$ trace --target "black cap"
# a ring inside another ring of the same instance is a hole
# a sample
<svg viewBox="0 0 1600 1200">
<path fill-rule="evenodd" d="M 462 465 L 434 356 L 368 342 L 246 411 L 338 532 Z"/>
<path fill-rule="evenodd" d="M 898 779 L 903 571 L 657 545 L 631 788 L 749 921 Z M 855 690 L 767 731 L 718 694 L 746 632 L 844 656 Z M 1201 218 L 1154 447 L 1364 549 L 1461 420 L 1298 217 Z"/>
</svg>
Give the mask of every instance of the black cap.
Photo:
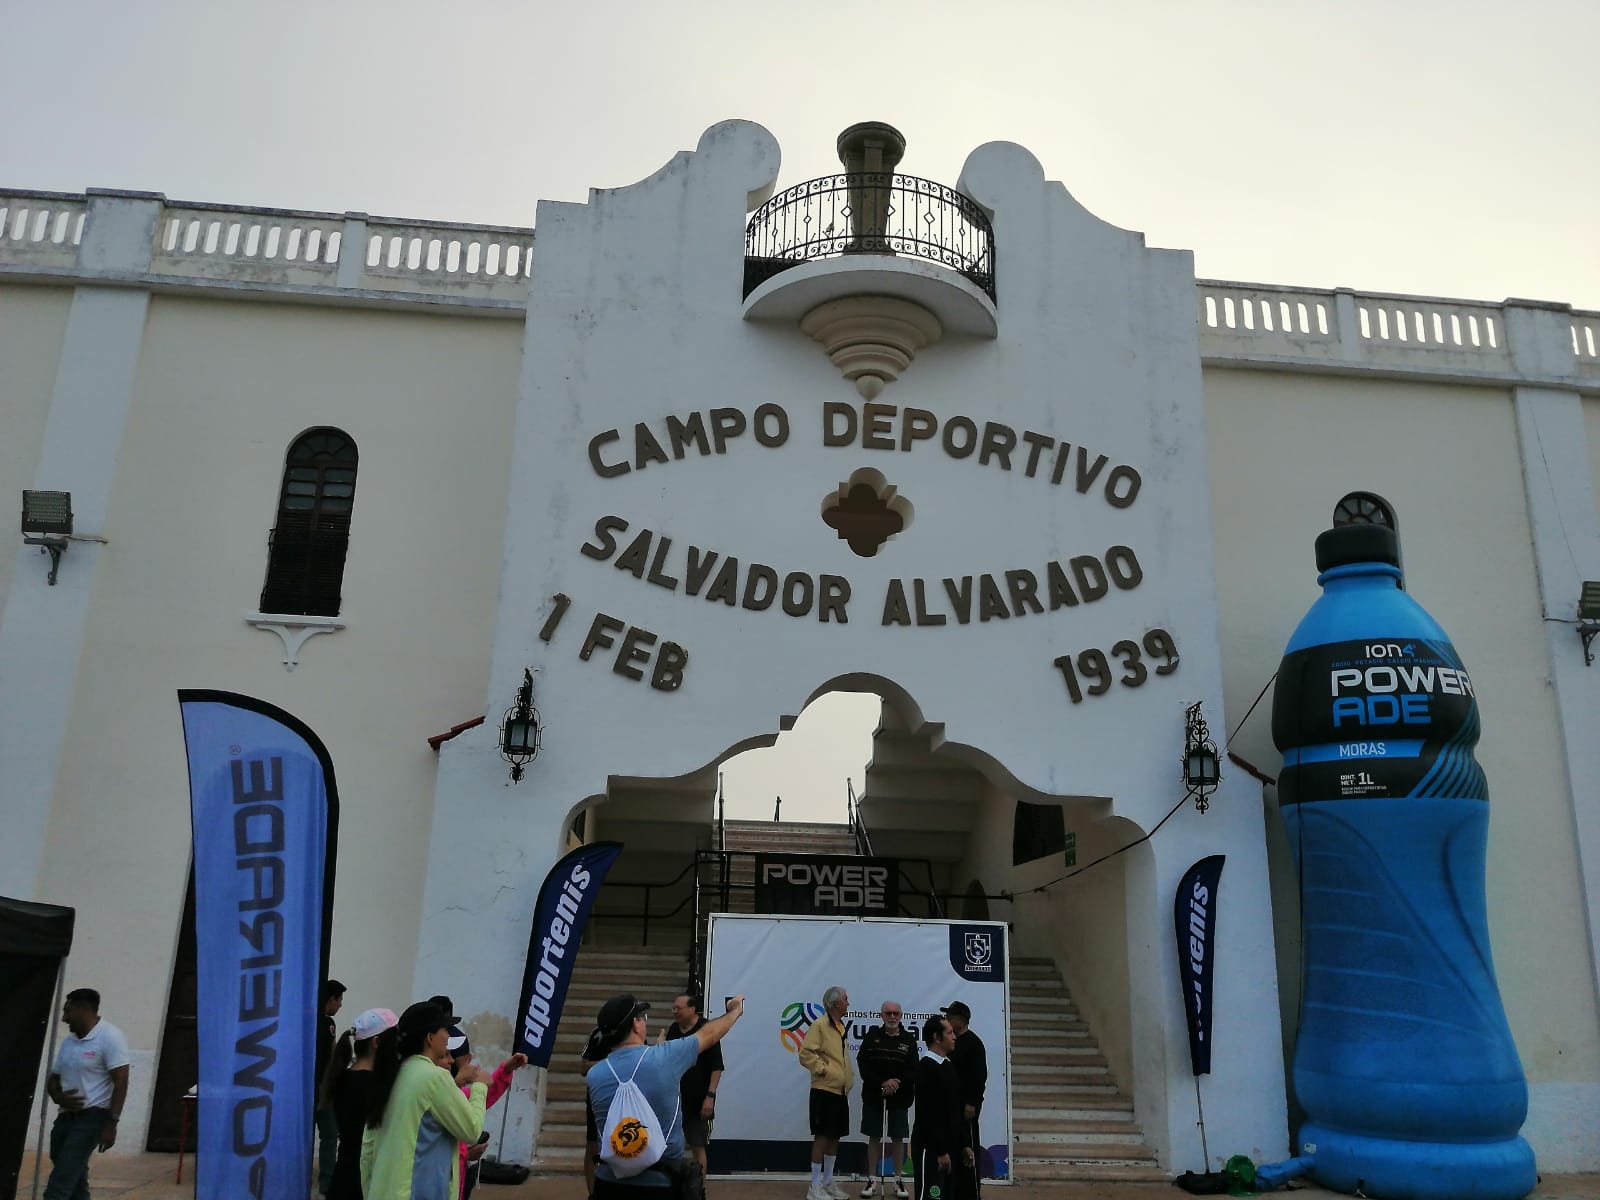
<svg viewBox="0 0 1600 1200">
<path fill-rule="evenodd" d="M 611 1043 L 620 1040 L 631 1031 L 631 1023 L 634 1018 L 648 1011 L 650 1007 L 649 1003 L 637 1001 L 633 994 L 625 993 L 610 998 L 599 1010 L 596 1023 L 599 1029 Z"/>
<path fill-rule="evenodd" d="M 954 1016 L 967 1022 L 971 1020 L 971 1010 L 964 1002 L 955 1001 L 939 1010 L 947 1016 Z"/>
<path fill-rule="evenodd" d="M 1315 555 L 1318 572 L 1324 572 L 1335 567 L 1356 563 L 1373 562 L 1399 566 L 1399 549 L 1397 535 L 1387 526 L 1363 523 L 1336 527 L 1319 534 L 1315 542 Z"/>
<path fill-rule="evenodd" d="M 448 1029 L 452 1023 L 451 1016 L 437 1005 L 429 1001 L 413 1003 L 399 1016 L 398 1029 L 401 1036 L 416 1034 L 428 1035 L 440 1028 Z"/>
<path fill-rule="evenodd" d="M 428 1003 L 438 1006 L 446 1015 L 449 1024 L 459 1024 L 459 1018 L 454 1012 L 453 1003 L 450 997 L 441 994 L 428 997 Z"/>
</svg>

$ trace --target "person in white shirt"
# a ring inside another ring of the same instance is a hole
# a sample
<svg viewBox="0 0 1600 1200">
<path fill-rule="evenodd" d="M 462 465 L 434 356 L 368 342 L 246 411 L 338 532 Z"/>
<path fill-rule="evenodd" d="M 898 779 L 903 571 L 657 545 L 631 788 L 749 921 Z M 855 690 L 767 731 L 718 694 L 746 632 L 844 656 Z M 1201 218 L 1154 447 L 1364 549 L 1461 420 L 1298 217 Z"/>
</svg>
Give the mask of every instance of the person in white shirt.
<svg viewBox="0 0 1600 1200">
<path fill-rule="evenodd" d="M 51 1173 L 45 1189 L 44 1200 L 89 1200 L 88 1173 L 90 1158 L 95 1150 L 107 1150 L 115 1143 L 118 1124 L 127 1093 L 130 1058 L 124 1033 L 99 1016 L 100 994 L 92 988 L 78 988 L 67 994 L 61 1015 L 70 1032 L 59 1047 L 47 1084 L 48 1095 L 60 1108 L 50 1136 Z"/>
</svg>

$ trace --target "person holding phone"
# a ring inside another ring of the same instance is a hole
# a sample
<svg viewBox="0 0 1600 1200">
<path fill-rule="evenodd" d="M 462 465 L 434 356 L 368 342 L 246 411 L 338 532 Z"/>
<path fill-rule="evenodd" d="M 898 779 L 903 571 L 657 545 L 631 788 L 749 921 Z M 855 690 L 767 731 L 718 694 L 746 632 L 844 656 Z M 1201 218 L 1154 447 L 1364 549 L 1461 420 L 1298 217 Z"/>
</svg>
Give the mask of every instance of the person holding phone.
<svg viewBox="0 0 1600 1200">
<path fill-rule="evenodd" d="M 376 1061 L 370 1086 L 367 1127 L 363 1135 L 361 1171 L 365 1200 L 456 1200 L 459 1195 L 458 1143 L 476 1143 L 483 1131 L 489 1077 L 481 1068 L 469 1062 L 453 1079 L 449 1070 L 450 1015 L 434 1004 L 423 1002 L 407 1007 L 398 1020 L 397 1056 Z"/>
</svg>

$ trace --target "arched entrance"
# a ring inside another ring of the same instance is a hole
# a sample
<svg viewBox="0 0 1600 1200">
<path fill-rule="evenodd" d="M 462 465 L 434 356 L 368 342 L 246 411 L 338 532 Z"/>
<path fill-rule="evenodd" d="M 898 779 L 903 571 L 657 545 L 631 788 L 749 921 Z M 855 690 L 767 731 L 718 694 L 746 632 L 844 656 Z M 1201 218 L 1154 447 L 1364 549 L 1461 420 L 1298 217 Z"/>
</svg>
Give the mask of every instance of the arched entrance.
<svg viewBox="0 0 1600 1200">
<path fill-rule="evenodd" d="M 998 1046 L 1010 1034 L 1009 1086 L 1014 1105 L 1030 1114 L 1015 1136 L 1007 1169 L 1043 1177 L 1064 1168 L 1061 1146 L 1073 1146 L 1071 1169 L 1121 1171 L 1130 1179 L 1155 1170 L 1155 1155 L 1138 1126 L 1138 1110 L 1163 1113 L 1165 1077 L 1145 1078 L 1146 1103 L 1136 1098 L 1130 961 L 1151 939 L 1129 936 L 1129 913 L 1154 909 L 1153 899 L 1129 898 L 1129 887 L 1151 887 L 1150 872 L 1118 857 L 1062 884 L 1064 832 L 1095 857 L 1141 835 L 1127 820 L 1107 816 L 1108 801 L 1040 796 L 1018 785 L 984 755 L 946 745 L 909 698 L 885 681 L 876 680 L 877 714 L 867 737 L 859 794 L 813 797 L 793 789 L 793 775 L 777 774 L 791 790 L 778 814 L 766 809 L 766 795 L 731 797 L 717 788 L 732 773 L 748 788 L 760 774 L 730 771 L 739 750 L 763 741 L 771 746 L 744 753 L 781 759 L 786 742 L 799 742 L 837 687 L 824 686 L 779 735 L 753 735 L 691 774 L 668 780 L 617 778 L 567 813 L 567 841 L 616 840 L 625 847 L 601 891 L 559 1034 L 561 1044 L 580 1044 L 605 996 L 626 990 L 649 998 L 662 1020 L 675 992 L 702 990 L 710 913 L 762 913 L 753 872 L 757 854 L 832 855 L 893 862 L 899 886 L 896 917 L 1002 921 L 1011 929 L 1011 986 L 1006 1029 L 987 1031 Z M 583 1091 L 574 1061 L 552 1064 L 549 1103 L 539 1137 L 539 1168 L 554 1174 L 577 1169 L 568 1147 L 578 1135 Z M 749 1168 L 749 1156 L 712 1148 L 712 1171 Z M 878 997 L 862 996 L 860 1021 L 869 1022 Z"/>
</svg>

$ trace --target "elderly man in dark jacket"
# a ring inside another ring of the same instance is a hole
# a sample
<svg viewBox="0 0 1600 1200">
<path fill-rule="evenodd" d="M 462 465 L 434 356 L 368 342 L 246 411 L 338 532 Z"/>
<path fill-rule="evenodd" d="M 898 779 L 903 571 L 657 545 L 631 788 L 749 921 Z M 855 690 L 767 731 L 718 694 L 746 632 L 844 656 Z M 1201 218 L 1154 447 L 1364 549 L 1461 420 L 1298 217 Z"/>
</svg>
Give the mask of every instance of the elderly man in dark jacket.
<svg viewBox="0 0 1600 1200">
<path fill-rule="evenodd" d="M 912 1146 L 916 1200 L 938 1200 L 949 1195 L 949 1184 L 958 1165 L 969 1171 L 974 1161 L 961 1097 L 960 1084 L 951 1055 L 955 1042 L 955 1032 L 944 1018 L 933 1015 L 923 1025 L 923 1038 L 929 1052 L 919 1061 L 915 1075 L 916 1113 L 912 1136 Z"/>
<path fill-rule="evenodd" d="M 902 1006 L 896 1001 L 885 1001 L 880 1008 L 881 1024 L 872 1026 L 864 1036 L 856 1058 L 862 1081 L 862 1108 L 861 1131 L 868 1139 L 868 1180 L 861 1193 L 861 1197 L 888 1196 L 892 1176 L 896 1200 L 905 1200 L 908 1194 L 898 1176 L 909 1131 L 908 1114 L 914 1098 L 914 1077 L 919 1054 L 915 1036 L 902 1025 Z M 886 1138 L 893 1148 L 885 1170 L 882 1149 Z"/>
</svg>

